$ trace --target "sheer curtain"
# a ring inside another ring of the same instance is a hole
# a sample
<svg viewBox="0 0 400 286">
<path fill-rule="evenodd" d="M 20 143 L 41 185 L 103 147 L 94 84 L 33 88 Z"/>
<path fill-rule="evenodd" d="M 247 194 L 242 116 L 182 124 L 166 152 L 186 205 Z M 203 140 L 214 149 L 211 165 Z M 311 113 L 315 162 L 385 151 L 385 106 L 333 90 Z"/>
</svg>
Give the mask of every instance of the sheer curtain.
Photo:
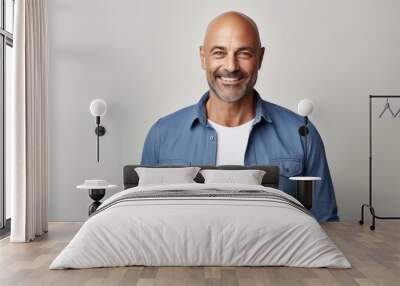
<svg viewBox="0 0 400 286">
<path fill-rule="evenodd" d="M 47 78 L 48 68 L 46 0 L 15 0 L 14 39 L 14 55 L 13 90 L 10 101 L 11 109 L 8 118 L 10 127 L 6 134 L 10 137 L 8 149 L 10 153 L 9 159 L 10 176 L 9 176 L 11 192 L 11 242 L 28 242 L 48 231 L 47 213 L 48 169 L 47 151 L 48 147 L 47 124 Z"/>
</svg>

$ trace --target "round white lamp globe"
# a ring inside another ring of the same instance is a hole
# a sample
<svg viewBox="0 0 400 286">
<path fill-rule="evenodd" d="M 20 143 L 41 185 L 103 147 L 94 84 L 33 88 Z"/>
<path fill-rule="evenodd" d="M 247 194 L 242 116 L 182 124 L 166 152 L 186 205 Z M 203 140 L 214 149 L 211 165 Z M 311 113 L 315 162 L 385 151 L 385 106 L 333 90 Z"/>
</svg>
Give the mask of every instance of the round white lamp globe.
<svg viewBox="0 0 400 286">
<path fill-rule="evenodd" d="M 311 114 L 314 108 L 314 105 L 312 101 L 307 99 L 302 99 L 298 104 L 298 113 L 303 116 L 307 116 Z"/>
<path fill-rule="evenodd" d="M 91 101 L 90 106 L 90 111 L 93 116 L 104 116 L 107 110 L 107 106 L 106 102 L 102 99 L 95 99 Z"/>
</svg>

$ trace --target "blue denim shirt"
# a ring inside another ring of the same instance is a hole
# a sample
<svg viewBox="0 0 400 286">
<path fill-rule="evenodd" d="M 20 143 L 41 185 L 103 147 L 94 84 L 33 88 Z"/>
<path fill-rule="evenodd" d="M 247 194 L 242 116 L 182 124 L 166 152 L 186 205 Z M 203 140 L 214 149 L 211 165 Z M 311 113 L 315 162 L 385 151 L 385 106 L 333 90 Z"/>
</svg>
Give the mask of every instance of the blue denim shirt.
<svg viewBox="0 0 400 286">
<path fill-rule="evenodd" d="M 280 178 L 279 189 L 294 196 L 296 191 L 296 182 L 289 180 L 290 176 L 317 176 L 323 179 L 315 183 L 312 213 L 320 221 L 338 221 L 336 201 L 333 186 L 322 140 L 314 125 L 310 121 L 308 139 L 307 166 L 304 166 L 304 141 L 299 134 L 298 130 L 304 121 L 303 117 L 281 106 L 262 100 L 259 94 L 255 91 L 256 103 L 256 112 L 245 155 L 245 165 L 278 165 L 280 169 Z M 208 91 L 202 97 L 197 104 L 179 110 L 158 120 L 151 128 L 145 141 L 142 156 L 141 165 L 216 165 L 217 137 L 216 131 L 207 123 L 205 104 L 208 98 Z"/>
</svg>

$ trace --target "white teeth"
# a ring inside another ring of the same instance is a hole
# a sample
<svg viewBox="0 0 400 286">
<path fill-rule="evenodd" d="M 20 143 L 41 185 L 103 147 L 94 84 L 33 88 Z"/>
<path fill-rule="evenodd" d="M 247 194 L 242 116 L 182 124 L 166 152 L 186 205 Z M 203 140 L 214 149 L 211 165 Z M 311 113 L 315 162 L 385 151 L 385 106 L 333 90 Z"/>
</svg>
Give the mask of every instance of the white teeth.
<svg viewBox="0 0 400 286">
<path fill-rule="evenodd" d="M 230 81 L 231 82 L 240 80 L 237 78 L 223 77 L 220 78 L 224 81 Z"/>
</svg>

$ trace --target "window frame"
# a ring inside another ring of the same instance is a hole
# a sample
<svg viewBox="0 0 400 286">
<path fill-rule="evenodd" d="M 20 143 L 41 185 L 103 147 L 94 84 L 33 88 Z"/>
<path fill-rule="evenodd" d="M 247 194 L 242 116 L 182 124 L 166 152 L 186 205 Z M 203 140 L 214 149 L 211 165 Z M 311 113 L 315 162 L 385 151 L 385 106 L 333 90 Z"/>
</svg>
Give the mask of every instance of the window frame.
<svg viewBox="0 0 400 286">
<path fill-rule="evenodd" d="M 6 219 L 6 200 L 5 177 L 5 126 L 6 128 L 5 122 L 6 86 L 6 82 L 5 78 L 6 74 L 6 50 L 7 46 L 13 48 L 13 34 L 6 30 L 6 17 L 9 16 L 6 12 L 6 0 L 0 0 L 1 10 L 0 33 L 0 60 L 1 64 L 0 69 L 0 205 L 0 237 L 9 232 L 10 228 L 10 219 Z M 15 0 L 11 0 L 13 6 L 12 13 L 13 13 L 12 17 L 15 17 L 14 10 L 15 4 Z"/>
</svg>

